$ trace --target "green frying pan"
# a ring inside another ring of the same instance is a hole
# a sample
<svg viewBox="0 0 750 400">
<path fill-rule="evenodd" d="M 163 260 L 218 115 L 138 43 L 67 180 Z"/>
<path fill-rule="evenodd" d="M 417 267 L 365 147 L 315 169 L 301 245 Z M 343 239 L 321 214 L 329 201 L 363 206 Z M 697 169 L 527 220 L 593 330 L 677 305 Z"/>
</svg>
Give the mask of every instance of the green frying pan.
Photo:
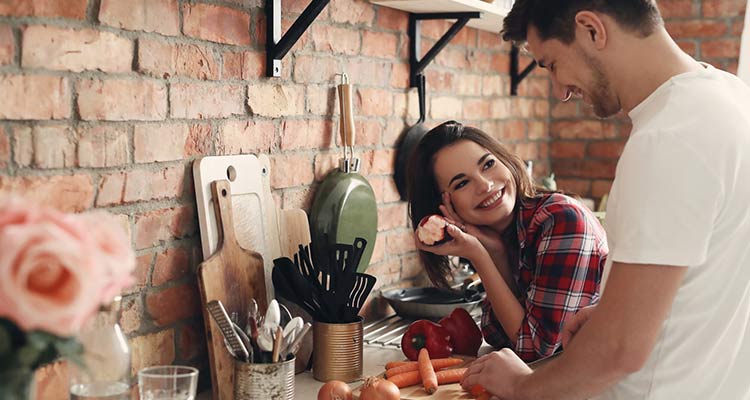
<svg viewBox="0 0 750 400">
<path fill-rule="evenodd" d="M 352 109 L 352 88 L 347 75 L 343 73 L 343 83 L 337 86 L 341 113 L 340 129 L 344 150 L 344 158 L 340 159 L 339 168 L 329 173 L 317 190 L 310 214 L 310 227 L 313 253 L 318 255 L 326 254 L 326 249 L 337 243 L 353 243 L 355 238 L 360 237 L 366 240 L 367 244 L 356 271 L 363 272 L 368 267 L 375 243 L 377 231 L 377 205 L 373 189 L 367 180 L 359 174 L 360 160 L 353 157 L 354 133 L 354 123 Z"/>
</svg>

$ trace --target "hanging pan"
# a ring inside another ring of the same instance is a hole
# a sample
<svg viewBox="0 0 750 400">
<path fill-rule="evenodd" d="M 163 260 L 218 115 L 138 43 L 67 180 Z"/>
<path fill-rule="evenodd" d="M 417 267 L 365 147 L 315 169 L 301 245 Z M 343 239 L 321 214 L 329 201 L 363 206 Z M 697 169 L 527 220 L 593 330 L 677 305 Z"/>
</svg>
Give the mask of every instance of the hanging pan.
<svg viewBox="0 0 750 400">
<path fill-rule="evenodd" d="M 310 225 L 313 255 L 318 256 L 327 254 L 327 250 L 337 243 L 353 243 L 357 237 L 364 238 L 367 243 L 357 268 L 357 272 L 364 272 L 370 261 L 375 242 L 377 230 L 377 207 L 374 192 L 370 184 L 359 172 L 360 160 L 352 155 L 355 135 L 352 105 L 352 89 L 347 74 L 343 74 L 342 84 L 338 85 L 338 91 L 341 114 L 340 128 L 341 138 L 344 145 L 344 158 L 340 160 L 339 168 L 329 173 L 317 190 L 310 214 Z"/>
<path fill-rule="evenodd" d="M 418 76 L 418 83 L 417 87 L 418 91 L 419 109 L 420 114 L 417 123 L 404 132 L 397 148 L 396 163 L 394 170 L 394 180 L 397 188 L 402 200 L 407 200 L 407 180 L 406 178 L 408 163 L 414 150 L 421 139 L 428 131 L 424 124 L 426 111 L 425 108 L 425 78 L 423 73 Z"/>
</svg>

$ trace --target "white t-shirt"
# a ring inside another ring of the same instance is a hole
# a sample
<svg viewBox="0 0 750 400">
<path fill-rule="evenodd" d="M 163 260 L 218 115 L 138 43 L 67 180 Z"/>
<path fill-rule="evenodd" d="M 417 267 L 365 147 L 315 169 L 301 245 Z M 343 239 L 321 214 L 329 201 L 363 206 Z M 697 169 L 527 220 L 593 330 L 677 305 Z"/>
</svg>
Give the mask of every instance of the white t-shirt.
<svg viewBox="0 0 750 400">
<path fill-rule="evenodd" d="M 634 128 L 618 164 L 606 215 L 606 227 L 610 251 L 606 272 L 613 262 L 683 266 L 688 268 L 652 353 L 643 369 L 632 374 L 599 397 L 603 399 L 699 400 L 750 400 L 750 88 L 735 76 L 706 65 L 704 70 L 678 75 L 666 82 L 629 113 Z"/>
</svg>

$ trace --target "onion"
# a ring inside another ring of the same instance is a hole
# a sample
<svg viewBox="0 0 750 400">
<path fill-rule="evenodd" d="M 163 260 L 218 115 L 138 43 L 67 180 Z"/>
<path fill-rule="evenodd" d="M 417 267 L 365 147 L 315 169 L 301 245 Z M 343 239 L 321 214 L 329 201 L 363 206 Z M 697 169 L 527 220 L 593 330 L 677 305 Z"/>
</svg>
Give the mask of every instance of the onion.
<svg viewBox="0 0 750 400">
<path fill-rule="evenodd" d="M 344 382 L 336 380 L 332 380 L 325 383 L 320 389 L 318 393 L 317 400 L 352 400 L 352 392 L 350 387 Z"/>
<path fill-rule="evenodd" d="M 362 400 L 400 400 L 400 391 L 394 383 L 377 377 L 368 377 L 362 387 L 362 390 L 359 399 Z"/>
</svg>

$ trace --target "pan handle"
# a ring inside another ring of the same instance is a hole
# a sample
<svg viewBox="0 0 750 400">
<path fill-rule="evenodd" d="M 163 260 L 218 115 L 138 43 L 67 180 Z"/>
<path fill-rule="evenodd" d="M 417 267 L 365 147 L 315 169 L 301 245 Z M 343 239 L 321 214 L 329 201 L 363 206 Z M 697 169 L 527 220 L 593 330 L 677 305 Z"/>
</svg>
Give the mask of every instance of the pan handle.
<svg viewBox="0 0 750 400">
<path fill-rule="evenodd" d="M 343 72 L 342 77 L 342 83 L 337 86 L 338 92 L 341 117 L 340 126 L 340 133 L 342 142 L 344 146 L 344 158 L 347 159 L 347 147 L 350 151 L 351 157 L 353 159 L 354 133 L 355 128 L 353 116 L 352 93 L 352 86 L 349 82 L 349 78 L 347 74 Z"/>
</svg>

